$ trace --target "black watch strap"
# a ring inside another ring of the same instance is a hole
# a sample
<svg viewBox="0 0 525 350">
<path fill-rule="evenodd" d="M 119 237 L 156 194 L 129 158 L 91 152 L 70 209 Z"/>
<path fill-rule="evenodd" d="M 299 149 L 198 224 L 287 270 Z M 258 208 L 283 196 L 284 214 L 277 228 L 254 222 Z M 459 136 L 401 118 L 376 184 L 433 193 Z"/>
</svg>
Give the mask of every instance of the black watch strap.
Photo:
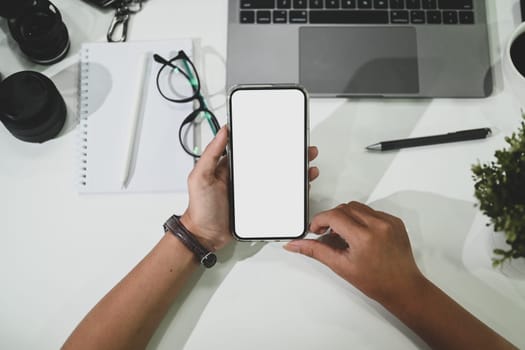
<svg viewBox="0 0 525 350">
<path fill-rule="evenodd" d="M 180 220 L 180 216 L 172 215 L 165 223 L 163 226 L 165 232 L 170 231 L 174 235 L 181 240 L 186 247 L 195 254 L 198 260 L 205 268 L 210 268 L 216 264 L 217 258 L 215 254 L 204 247 L 194 236 L 182 223 Z"/>
</svg>

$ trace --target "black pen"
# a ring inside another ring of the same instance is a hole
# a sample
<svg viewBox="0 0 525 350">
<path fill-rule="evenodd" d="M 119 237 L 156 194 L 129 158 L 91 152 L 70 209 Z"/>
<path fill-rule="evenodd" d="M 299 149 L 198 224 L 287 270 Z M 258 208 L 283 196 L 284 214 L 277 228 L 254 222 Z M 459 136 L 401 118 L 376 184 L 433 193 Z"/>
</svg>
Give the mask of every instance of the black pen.
<svg viewBox="0 0 525 350">
<path fill-rule="evenodd" d="M 366 149 L 373 151 L 383 151 L 394 150 L 404 148 L 421 146 L 438 144 L 472 140 L 485 138 L 491 135 L 492 132 L 490 128 L 480 128 L 478 129 L 473 129 L 460 131 L 444 134 L 421 137 L 404 139 L 385 141 L 374 144 L 366 147 Z"/>
</svg>

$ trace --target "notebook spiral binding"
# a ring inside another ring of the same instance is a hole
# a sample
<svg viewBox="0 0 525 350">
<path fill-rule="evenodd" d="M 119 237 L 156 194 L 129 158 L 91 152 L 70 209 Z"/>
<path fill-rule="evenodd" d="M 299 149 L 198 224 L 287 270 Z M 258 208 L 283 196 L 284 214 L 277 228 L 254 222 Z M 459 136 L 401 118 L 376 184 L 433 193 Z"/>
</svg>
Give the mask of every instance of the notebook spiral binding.
<svg viewBox="0 0 525 350">
<path fill-rule="evenodd" d="M 87 185 L 87 161 L 88 145 L 87 141 L 88 133 L 88 126 L 89 104 L 88 97 L 89 83 L 88 79 L 89 75 L 89 49 L 85 48 L 81 50 L 80 59 L 80 76 L 79 99 L 79 127 L 80 153 L 78 158 L 80 161 L 79 167 L 80 173 L 79 185 L 82 187 Z"/>
</svg>

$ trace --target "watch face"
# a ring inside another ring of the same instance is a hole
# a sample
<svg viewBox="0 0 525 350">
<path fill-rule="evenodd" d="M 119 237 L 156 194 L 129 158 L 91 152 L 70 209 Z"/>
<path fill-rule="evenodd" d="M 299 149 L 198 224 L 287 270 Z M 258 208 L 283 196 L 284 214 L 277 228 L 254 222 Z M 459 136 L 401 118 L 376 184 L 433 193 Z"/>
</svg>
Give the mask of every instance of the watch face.
<svg viewBox="0 0 525 350">
<path fill-rule="evenodd" d="M 217 260 L 217 258 L 215 254 L 210 252 L 203 257 L 201 261 L 201 264 L 207 268 L 210 268 L 214 266 Z"/>
</svg>

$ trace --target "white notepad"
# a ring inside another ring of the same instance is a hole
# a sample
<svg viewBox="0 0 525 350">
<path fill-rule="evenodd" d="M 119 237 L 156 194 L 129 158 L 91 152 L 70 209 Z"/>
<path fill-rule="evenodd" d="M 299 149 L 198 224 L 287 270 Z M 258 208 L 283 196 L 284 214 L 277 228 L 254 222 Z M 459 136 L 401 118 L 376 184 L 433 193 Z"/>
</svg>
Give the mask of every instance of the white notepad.
<svg viewBox="0 0 525 350">
<path fill-rule="evenodd" d="M 165 100 L 159 93 L 156 86 L 156 75 L 161 66 L 152 60 L 152 54 L 156 53 L 168 59 L 176 55 L 179 50 L 184 50 L 190 58 L 192 54 L 192 43 L 190 39 L 149 41 L 118 43 L 89 43 L 82 45 L 80 61 L 79 142 L 78 166 L 80 171 L 78 186 L 80 193 L 135 192 L 187 192 L 186 179 L 193 166 L 193 159 L 183 151 L 178 139 L 178 130 L 182 121 L 192 110 L 192 102 L 180 104 Z M 124 189 L 122 185 L 122 175 L 125 170 L 132 126 L 134 121 L 137 105 L 136 99 L 140 95 L 142 74 L 146 60 L 144 54 L 152 67 L 143 80 L 145 90 L 142 104 L 143 112 L 137 121 L 135 155 L 131 168 L 128 186 Z"/>
</svg>

